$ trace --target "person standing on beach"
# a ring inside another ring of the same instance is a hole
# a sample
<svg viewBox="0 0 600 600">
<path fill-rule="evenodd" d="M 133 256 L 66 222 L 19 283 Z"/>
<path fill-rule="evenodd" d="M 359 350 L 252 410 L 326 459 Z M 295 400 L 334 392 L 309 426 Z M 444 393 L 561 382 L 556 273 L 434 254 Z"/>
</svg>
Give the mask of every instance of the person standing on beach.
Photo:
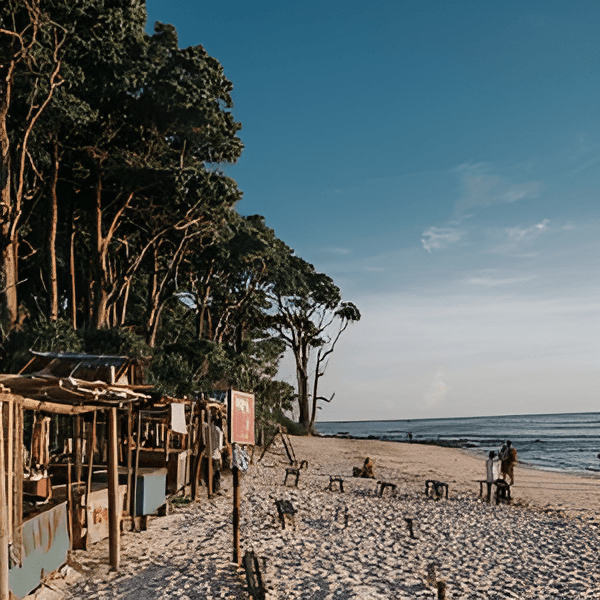
<svg viewBox="0 0 600 600">
<path fill-rule="evenodd" d="M 502 477 L 505 481 L 508 480 L 510 486 L 514 484 L 514 466 L 517 461 L 517 451 L 512 445 L 511 441 L 507 439 L 504 449 L 500 455 L 501 463 L 501 469 Z"/>
<path fill-rule="evenodd" d="M 497 467 L 496 453 L 493 451 L 489 451 L 489 457 L 486 462 L 486 472 L 487 494 L 487 501 L 490 502 L 491 496 L 492 485 L 496 480 L 498 478 Z"/>
</svg>

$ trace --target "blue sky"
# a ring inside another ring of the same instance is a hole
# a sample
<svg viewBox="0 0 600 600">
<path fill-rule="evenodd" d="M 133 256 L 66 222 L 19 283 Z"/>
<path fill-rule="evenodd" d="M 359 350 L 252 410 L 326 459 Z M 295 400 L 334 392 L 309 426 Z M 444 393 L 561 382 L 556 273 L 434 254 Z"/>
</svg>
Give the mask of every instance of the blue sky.
<svg viewBox="0 0 600 600">
<path fill-rule="evenodd" d="M 600 2 L 589 0 L 515 2 L 380 1 L 328 0 L 285 3 L 272 1 L 211 3 L 194 0 L 147 0 L 149 26 L 158 20 L 176 25 L 181 46 L 202 44 L 223 66 L 234 87 L 235 113 L 246 148 L 238 164 L 227 168 L 245 194 L 238 208 L 242 214 L 262 214 L 280 238 L 338 283 L 346 300 L 356 302 L 364 317 L 347 331 L 329 365 L 322 391 L 337 397 L 319 413 L 322 420 L 393 419 L 599 410 L 600 253 L 598 199 L 600 187 L 600 44 Z"/>
</svg>

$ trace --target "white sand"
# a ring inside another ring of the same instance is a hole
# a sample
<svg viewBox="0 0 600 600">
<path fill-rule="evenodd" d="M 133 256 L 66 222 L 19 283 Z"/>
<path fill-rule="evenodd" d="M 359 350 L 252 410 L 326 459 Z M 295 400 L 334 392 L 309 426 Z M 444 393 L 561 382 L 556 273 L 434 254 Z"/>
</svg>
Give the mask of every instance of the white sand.
<svg viewBox="0 0 600 600">
<path fill-rule="evenodd" d="M 447 583 L 447 598 L 543 600 L 600 599 L 598 520 L 600 479 L 563 475 L 516 468 L 513 506 L 488 504 L 477 499 L 479 487 L 474 481 L 485 475 L 484 461 L 457 450 L 414 444 L 323 438 L 292 438 L 298 460 L 307 459 L 310 467 L 301 474 L 299 488 L 282 486 L 287 464 L 281 446 L 275 448 L 242 479 L 242 551 L 253 550 L 260 559 L 269 600 L 300 599 L 394 599 L 437 598 L 436 588 L 426 579 L 429 566 L 435 565 L 437 577 Z M 73 553 L 86 578 L 63 588 L 67 598 L 136 600 L 178 598 L 182 600 L 248 599 L 244 573 L 231 563 L 232 539 L 230 481 L 224 480 L 226 494 L 176 509 L 172 515 L 151 520 L 148 532 L 123 535 L 122 566 L 119 573 L 108 573 L 108 544 L 100 543 L 89 551 Z M 351 478 L 352 466 L 361 466 L 367 455 L 374 461 L 377 478 L 398 485 L 394 496 L 387 489 L 382 499 L 375 494 L 376 481 Z M 294 529 L 281 530 L 275 505 L 277 499 L 289 499 L 297 510 Z M 424 498 L 424 479 L 438 479 L 449 483 L 450 499 L 435 500 Z M 344 476 L 345 493 L 327 490 L 329 475 Z M 416 539 L 411 539 L 405 518 L 414 518 Z"/>
</svg>

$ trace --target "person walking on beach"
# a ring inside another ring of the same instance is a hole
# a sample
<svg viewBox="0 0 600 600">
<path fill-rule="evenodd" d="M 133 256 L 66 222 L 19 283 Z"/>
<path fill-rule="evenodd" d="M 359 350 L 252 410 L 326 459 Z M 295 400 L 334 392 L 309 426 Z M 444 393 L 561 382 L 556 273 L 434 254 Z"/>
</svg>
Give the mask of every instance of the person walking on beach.
<svg viewBox="0 0 600 600">
<path fill-rule="evenodd" d="M 507 440 L 503 450 L 500 456 L 501 462 L 501 471 L 502 477 L 505 481 L 508 480 L 509 485 L 514 485 L 514 466 L 517 461 L 517 451 L 512 445 L 511 441 Z"/>
</svg>

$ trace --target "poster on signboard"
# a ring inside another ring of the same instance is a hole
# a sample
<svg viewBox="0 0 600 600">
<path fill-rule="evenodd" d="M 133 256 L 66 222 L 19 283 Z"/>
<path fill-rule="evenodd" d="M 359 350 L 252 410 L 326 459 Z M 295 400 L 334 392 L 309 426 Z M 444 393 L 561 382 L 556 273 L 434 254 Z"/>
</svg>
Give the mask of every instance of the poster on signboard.
<svg viewBox="0 0 600 600">
<path fill-rule="evenodd" d="M 255 399 L 254 394 L 242 392 L 234 390 L 229 390 L 229 442 L 245 445 L 254 445 L 255 441 L 254 434 L 255 406 Z"/>
</svg>

